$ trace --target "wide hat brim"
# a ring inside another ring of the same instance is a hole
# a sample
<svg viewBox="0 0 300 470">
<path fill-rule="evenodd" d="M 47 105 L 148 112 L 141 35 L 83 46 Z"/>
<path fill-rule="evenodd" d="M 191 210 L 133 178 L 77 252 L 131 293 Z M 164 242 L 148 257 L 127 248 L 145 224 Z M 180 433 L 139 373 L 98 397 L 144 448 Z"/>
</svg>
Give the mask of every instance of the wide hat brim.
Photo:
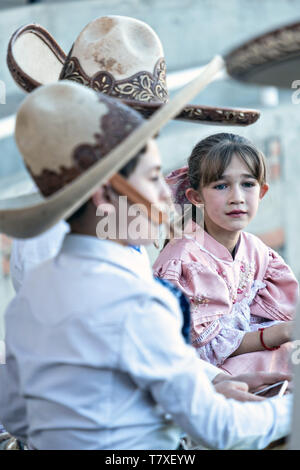
<svg viewBox="0 0 300 470">
<path fill-rule="evenodd" d="M 12 36 L 9 42 L 7 56 L 7 64 L 12 76 L 18 85 L 26 92 L 30 92 L 42 85 L 55 82 L 59 80 L 60 73 L 66 60 L 66 55 L 55 40 L 46 29 L 36 24 L 29 24 L 19 28 Z M 245 109 L 226 107 L 217 107 L 194 104 L 186 104 L 173 119 L 212 125 L 246 126 L 256 122 L 260 116 L 260 112 L 252 109 Z M 133 100 L 122 99 L 122 102 L 132 107 L 148 118 L 165 104 L 162 103 L 144 103 Z M 16 54 L 15 47 L 18 42 L 26 40 L 26 54 L 20 54 L 20 57 Z M 38 56 L 40 60 L 36 60 Z"/>
<path fill-rule="evenodd" d="M 254 38 L 248 41 L 241 46 L 230 51 L 225 57 L 227 72 L 234 78 L 249 83 L 291 89 L 292 82 L 299 78 L 300 48 L 300 22 L 296 22 L 270 31 Z"/>
<path fill-rule="evenodd" d="M 151 118 L 138 128 L 101 160 L 94 164 L 81 175 L 51 196 L 43 197 L 37 193 L 4 200 L 0 200 L 0 232 L 15 238 L 29 238 L 40 234 L 55 225 L 59 220 L 68 218 L 76 210 L 89 199 L 98 187 L 107 181 L 116 173 L 135 155 L 143 148 L 148 140 L 152 137 L 171 119 L 177 115 L 178 111 L 202 89 L 211 82 L 213 78 L 224 66 L 224 60 L 217 55 L 204 69 L 199 76 L 177 93 L 175 97 L 157 111 Z"/>
</svg>

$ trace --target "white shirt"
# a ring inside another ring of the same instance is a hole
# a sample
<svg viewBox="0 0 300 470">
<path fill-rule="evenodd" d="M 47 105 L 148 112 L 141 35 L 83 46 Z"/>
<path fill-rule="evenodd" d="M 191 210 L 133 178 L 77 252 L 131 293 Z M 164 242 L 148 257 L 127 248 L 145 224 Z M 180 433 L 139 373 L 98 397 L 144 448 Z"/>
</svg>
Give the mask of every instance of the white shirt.
<svg viewBox="0 0 300 470">
<path fill-rule="evenodd" d="M 44 233 L 36 237 L 28 239 L 14 239 L 12 245 L 10 264 L 10 271 L 12 282 L 16 292 L 19 290 L 24 280 L 25 275 L 32 269 L 39 265 L 40 263 L 56 256 L 60 249 L 65 236 L 69 231 L 69 225 L 63 220 Z"/>
<path fill-rule="evenodd" d="M 69 225 L 63 219 L 49 230 L 38 236 L 30 239 L 14 239 L 13 241 L 10 262 L 10 269 L 12 282 L 16 292 L 18 292 L 27 274 L 33 269 L 37 267 L 42 263 L 55 257 L 59 252 L 63 243 L 65 236 L 70 230 Z M 136 262 L 141 276 L 152 276 L 149 258 L 145 248 L 142 245 L 139 252 L 130 247 L 132 251 L 132 258 L 136 257 Z M 211 382 L 221 371 L 213 365 L 205 362 L 205 371 Z M 0 344 L 0 364 L 4 363 L 5 347 L 4 343 Z"/>
<path fill-rule="evenodd" d="M 7 365 L 0 367 L 0 419 L 11 434 L 27 440 L 31 446 L 38 449 L 176 449 L 181 428 L 196 442 L 209 448 L 264 448 L 270 442 L 288 434 L 290 423 L 291 396 L 270 399 L 259 403 L 240 403 L 216 393 L 205 373 L 205 363 L 198 358 L 195 349 L 185 343 L 181 334 L 182 318 L 177 301 L 171 293 L 152 278 L 150 267 L 148 273 L 132 249 L 107 241 L 101 241 L 94 237 L 67 235 L 59 255 L 30 272 L 19 292 L 8 308 L 6 315 Z"/>
</svg>

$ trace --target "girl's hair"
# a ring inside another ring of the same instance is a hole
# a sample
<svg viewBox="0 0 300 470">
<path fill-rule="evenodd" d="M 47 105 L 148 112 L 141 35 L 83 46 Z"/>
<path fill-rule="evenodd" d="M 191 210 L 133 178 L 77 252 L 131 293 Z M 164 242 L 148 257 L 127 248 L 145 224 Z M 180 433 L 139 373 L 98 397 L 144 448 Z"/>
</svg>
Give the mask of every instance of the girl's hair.
<svg viewBox="0 0 300 470">
<path fill-rule="evenodd" d="M 207 137 L 200 141 L 193 149 L 188 161 L 188 176 L 191 187 L 196 190 L 204 187 L 215 181 L 219 180 L 230 163 L 233 156 L 236 155 L 244 162 L 249 169 L 251 173 L 262 186 L 266 181 L 266 169 L 265 158 L 262 152 L 257 149 L 249 140 L 239 135 L 228 133 L 219 133 Z"/>
</svg>

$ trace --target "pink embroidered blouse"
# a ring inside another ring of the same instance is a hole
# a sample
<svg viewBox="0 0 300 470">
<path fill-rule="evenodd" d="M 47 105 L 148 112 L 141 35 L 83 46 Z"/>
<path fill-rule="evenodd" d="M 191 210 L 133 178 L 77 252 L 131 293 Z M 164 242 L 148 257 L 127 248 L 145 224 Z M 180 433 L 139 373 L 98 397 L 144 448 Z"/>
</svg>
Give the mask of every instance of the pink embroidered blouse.
<svg viewBox="0 0 300 470">
<path fill-rule="evenodd" d="M 200 228 L 191 235 L 187 235 L 178 240 L 172 240 L 159 255 L 154 265 L 154 275 L 174 282 L 190 298 L 192 319 L 191 340 L 201 358 L 234 374 L 259 370 L 270 371 L 288 371 L 288 354 L 290 350 L 289 342 L 276 351 L 264 351 L 248 353 L 237 356 L 229 357 L 239 346 L 246 332 L 254 331 L 263 326 L 269 326 L 279 321 L 292 320 L 298 296 L 298 283 L 290 269 L 276 252 L 266 246 L 262 241 L 252 234 L 242 232 L 234 259 L 228 250 Z"/>
</svg>

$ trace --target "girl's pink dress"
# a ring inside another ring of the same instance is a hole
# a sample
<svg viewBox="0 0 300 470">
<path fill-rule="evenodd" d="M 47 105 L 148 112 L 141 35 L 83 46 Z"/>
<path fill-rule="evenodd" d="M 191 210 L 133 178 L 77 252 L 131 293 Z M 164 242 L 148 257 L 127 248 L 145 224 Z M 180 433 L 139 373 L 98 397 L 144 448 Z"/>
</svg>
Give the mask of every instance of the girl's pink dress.
<svg viewBox="0 0 300 470">
<path fill-rule="evenodd" d="M 192 319 L 191 338 L 192 343 L 201 358 L 220 367 L 231 374 L 260 371 L 271 372 L 287 372 L 289 368 L 289 358 L 291 350 L 291 343 L 284 344 L 278 350 L 253 352 L 230 357 L 239 346 L 246 332 L 255 331 L 262 327 L 270 326 L 277 322 L 292 320 L 298 296 L 298 283 L 292 272 L 280 256 L 254 235 L 242 231 L 234 260 L 227 249 L 199 227 L 190 235 L 186 235 L 182 239 L 170 241 L 158 257 L 154 265 L 154 275 L 172 281 L 190 298 Z"/>
</svg>

